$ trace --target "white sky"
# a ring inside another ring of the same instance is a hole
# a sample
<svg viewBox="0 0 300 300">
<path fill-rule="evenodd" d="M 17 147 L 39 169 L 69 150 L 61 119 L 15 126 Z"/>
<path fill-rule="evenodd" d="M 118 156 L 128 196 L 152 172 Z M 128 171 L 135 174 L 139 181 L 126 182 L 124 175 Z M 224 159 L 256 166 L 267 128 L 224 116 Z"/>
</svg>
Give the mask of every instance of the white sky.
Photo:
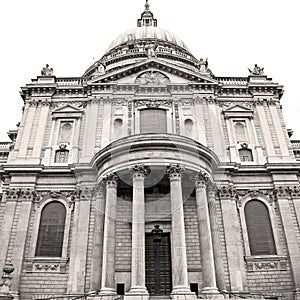
<svg viewBox="0 0 300 300">
<path fill-rule="evenodd" d="M 54 70 L 54 75 L 60 77 L 81 76 L 94 60 L 100 59 L 111 42 L 121 33 L 136 26 L 136 22 L 144 8 L 145 0 L 46 0 L 1 0 L 0 7 L 1 48 L 0 63 L 1 88 L 0 131 L 0 141 L 7 141 L 6 131 L 16 128 L 16 123 L 20 121 L 23 101 L 19 95 L 20 87 L 25 85 L 38 75 L 47 62 Z M 184 0 L 149 0 L 150 8 L 158 20 L 158 26 L 176 33 L 188 46 L 196 58 L 208 58 L 210 68 L 216 76 L 249 76 L 248 68 L 252 69 L 255 63 L 264 68 L 266 75 L 284 86 L 285 93 L 281 100 L 287 127 L 294 130 L 293 139 L 300 139 L 300 102 L 298 98 L 298 76 L 300 69 L 300 45 L 299 41 L 300 19 L 300 0 Z"/>
</svg>

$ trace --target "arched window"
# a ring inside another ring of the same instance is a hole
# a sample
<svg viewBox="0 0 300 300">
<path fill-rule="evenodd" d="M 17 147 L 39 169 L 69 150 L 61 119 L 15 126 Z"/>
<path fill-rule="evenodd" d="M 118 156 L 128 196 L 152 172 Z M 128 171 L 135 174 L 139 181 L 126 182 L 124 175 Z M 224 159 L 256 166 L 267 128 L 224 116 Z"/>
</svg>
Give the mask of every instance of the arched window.
<svg viewBox="0 0 300 300">
<path fill-rule="evenodd" d="M 245 124 L 242 122 L 236 122 L 234 126 L 235 128 L 235 133 L 237 142 L 245 142 L 247 141 L 246 132 Z"/>
<path fill-rule="evenodd" d="M 35 255 L 45 257 L 61 257 L 63 244 L 66 213 L 65 207 L 61 202 L 55 201 L 46 205 L 43 209 L 41 215 L 39 227 L 38 237 Z"/>
<path fill-rule="evenodd" d="M 69 143 L 70 141 L 72 130 L 72 124 L 69 122 L 65 122 L 61 124 L 60 134 L 59 143 Z"/>
<path fill-rule="evenodd" d="M 275 244 L 271 222 L 268 209 L 266 205 L 262 201 L 256 200 L 250 200 L 245 206 L 245 216 L 249 242 L 251 255 L 276 255 L 276 249 Z"/>
<path fill-rule="evenodd" d="M 114 124 L 114 129 L 117 130 L 118 130 L 122 127 L 123 123 L 122 119 L 115 119 L 114 122 L 113 126 Z"/>
<path fill-rule="evenodd" d="M 167 127 L 166 110 L 162 109 L 150 108 L 148 109 L 144 109 L 140 111 L 140 133 L 166 133 L 167 131 Z"/>
<path fill-rule="evenodd" d="M 193 121 L 190 119 L 186 119 L 184 122 L 185 132 L 187 136 L 191 136 L 192 135 L 193 127 Z"/>
</svg>

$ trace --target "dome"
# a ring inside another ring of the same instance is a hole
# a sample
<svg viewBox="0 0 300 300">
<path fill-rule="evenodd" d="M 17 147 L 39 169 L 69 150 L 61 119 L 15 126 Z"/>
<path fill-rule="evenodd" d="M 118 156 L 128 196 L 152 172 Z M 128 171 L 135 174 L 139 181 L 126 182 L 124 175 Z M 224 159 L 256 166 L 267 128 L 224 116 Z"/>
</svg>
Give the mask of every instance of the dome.
<svg viewBox="0 0 300 300">
<path fill-rule="evenodd" d="M 141 26 L 143 27 L 139 27 L 131 29 L 125 32 L 120 35 L 111 43 L 106 52 L 106 53 L 113 49 L 114 48 L 122 44 L 129 42 L 133 40 L 146 39 L 156 39 L 166 41 L 172 43 L 185 49 L 189 51 L 188 47 L 186 45 L 178 36 L 171 32 L 162 28 L 153 26 Z"/>
</svg>

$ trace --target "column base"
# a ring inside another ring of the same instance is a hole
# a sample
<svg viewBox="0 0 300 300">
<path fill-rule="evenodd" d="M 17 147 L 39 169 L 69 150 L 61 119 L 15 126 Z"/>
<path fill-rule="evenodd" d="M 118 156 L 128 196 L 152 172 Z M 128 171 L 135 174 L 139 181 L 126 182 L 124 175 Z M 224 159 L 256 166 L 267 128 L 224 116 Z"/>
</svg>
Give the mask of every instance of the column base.
<svg viewBox="0 0 300 300">
<path fill-rule="evenodd" d="M 294 300 L 300 300 L 300 289 L 296 289 L 296 291 L 294 293 Z"/>
<path fill-rule="evenodd" d="M 0 300 L 12 300 L 15 298 L 13 296 L 9 294 L 3 294 L 5 293 L 1 294 L 0 295 Z"/>
<path fill-rule="evenodd" d="M 131 287 L 129 291 L 126 294 L 125 292 L 124 300 L 148 300 L 149 298 L 149 294 L 146 288 L 147 287 L 137 286 L 135 287 Z"/>
<path fill-rule="evenodd" d="M 170 296 L 171 299 L 182 300 L 192 300 L 196 299 L 196 294 L 193 292 L 191 292 L 190 288 L 185 286 L 178 286 L 174 288 L 171 293 Z"/>
<path fill-rule="evenodd" d="M 96 298 L 100 300 L 114 300 L 118 298 L 119 298 L 117 294 L 115 289 L 111 288 L 105 288 L 101 289 L 98 295 L 92 298 L 94 299 Z"/>
<path fill-rule="evenodd" d="M 224 299 L 224 295 L 220 293 L 216 287 L 206 287 L 202 289 L 200 294 L 202 298 L 207 299 Z"/>
</svg>

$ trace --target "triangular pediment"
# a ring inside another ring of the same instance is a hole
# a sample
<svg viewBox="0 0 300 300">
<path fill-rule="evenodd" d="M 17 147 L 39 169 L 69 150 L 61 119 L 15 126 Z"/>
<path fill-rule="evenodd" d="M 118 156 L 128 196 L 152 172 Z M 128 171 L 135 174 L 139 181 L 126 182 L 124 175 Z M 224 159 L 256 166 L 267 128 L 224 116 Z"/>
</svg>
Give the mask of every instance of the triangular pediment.
<svg viewBox="0 0 300 300">
<path fill-rule="evenodd" d="M 69 104 L 65 105 L 61 107 L 60 107 L 53 111 L 53 113 L 66 113 L 66 112 L 70 113 L 74 112 L 73 113 L 81 112 L 81 110 L 80 109 L 73 106 Z"/>
<path fill-rule="evenodd" d="M 252 112 L 252 110 L 248 108 L 241 105 L 234 105 L 232 106 L 227 108 L 222 111 L 226 112 Z"/>
<path fill-rule="evenodd" d="M 82 110 L 69 104 L 67 104 L 58 108 L 52 112 L 52 117 L 55 118 L 80 118 L 83 112 Z"/>
<path fill-rule="evenodd" d="M 117 70 L 111 71 L 107 71 L 107 73 L 96 77 L 87 82 L 88 84 L 107 83 L 111 82 L 125 84 L 140 84 L 142 85 L 146 83 L 142 80 L 138 81 L 137 79 L 147 72 L 159 74 L 160 79 L 159 84 L 174 84 L 178 83 L 182 84 L 187 83 L 193 83 L 214 84 L 218 85 L 218 81 L 213 78 L 199 73 L 191 69 L 187 69 L 186 67 L 180 66 L 180 64 L 176 65 L 167 61 L 160 59 L 154 58 L 152 59 L 146 59 L 137 63 L 132 64 L 123 67 Z M 167 78 L 170 80 L 165 80 L 162 78 Z M 149 81 L 145 84 L 151 84 Z M 155 85 L 155 82 L 152 83 Z"/>
<path fill-rule="evenodd" d="M 254 112 L 253 110 L 247 107 L 237 104 L 238 105 L 233 105 L 227 108 L 223 109 L 223 114 L 228 117 L 252 117 Z"/>
</svg>

